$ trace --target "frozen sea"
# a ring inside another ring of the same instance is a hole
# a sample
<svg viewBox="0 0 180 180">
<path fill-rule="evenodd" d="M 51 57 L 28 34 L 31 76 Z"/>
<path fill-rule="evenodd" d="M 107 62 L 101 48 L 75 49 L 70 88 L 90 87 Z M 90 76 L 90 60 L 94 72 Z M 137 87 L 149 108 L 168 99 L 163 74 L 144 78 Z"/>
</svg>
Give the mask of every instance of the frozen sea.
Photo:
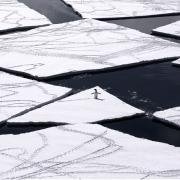
<svg viewBox="0 0 180 180">
<path fill-rule="evenodd" d="M 131 68 L 105 72 L 101 73 L 85 74 L 75 76 L 64 79 L 57 78 L 47 82 L 51 84 L 59 85 L 73 88 L 75 92 L 93 87 L 97 85 L 105 89 L 110 93 L 116 96 L 126 102 L 147 112 L 147 116 L 131 119 L 121 120 L 114 122 L 109 122 L 103 123 L 104 126 L 130 134 L 137 137 L 146 138 L 151 140 L 163 142 L 177 146 L 180 146 L 180 129 L 176 129 L 175 127 L 166 125 L 155 120 L 152 116 L 153 112 L 166 109 L 180 105 L 180 100 L 179 96 L 180 90 L 180 68 L 172 66 L 171 62 L 162 62 L 160 63 L 156 63 L 143 66 L 139 66 Z M 73 12 L 71 8 L 67 6 L 59 0 L 18 0 L 32 8 L 43 14 L 50 19 L 52 23 L 61 23 L 81 19 L 78 15 Z M 152 29 L 180 20 L 180 15 L 175 15 L 173 16 L 165 16 L 157 17 L 139 18 L 108 20 L 107 21 L 139 30 L 150 35 Z M 7 126 L 2 126 L 0 130 L 0 134 L 8 134 L 12 133 L 17 134 L 45 128 L 50 126 L 46 125 L 42 126 Z M 162 37 L 178 43 L 180 43 L 180 40 Z"/>
</svg>

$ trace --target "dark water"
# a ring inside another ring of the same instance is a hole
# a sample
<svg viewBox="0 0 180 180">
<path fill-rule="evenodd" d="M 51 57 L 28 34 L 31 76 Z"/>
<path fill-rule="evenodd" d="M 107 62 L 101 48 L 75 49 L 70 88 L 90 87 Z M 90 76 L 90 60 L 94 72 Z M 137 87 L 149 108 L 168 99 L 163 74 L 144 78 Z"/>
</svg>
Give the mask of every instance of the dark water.
<svg viewBox="0 0 180 180">
<path fill-rule="evenodd" d="M 144 110 L 149 114 L 153 113 L 155 111 L 180 105 L 180 68 L 173 67 L 170 62 L 166 62 L 160 63 L 126 69 L 94 74 L 86 74 L 64 79 L 55 79 L 47 82 L 56 85 L 61 85 L 73 88 L 75 92 L 89 88 L 98 85 L 128 103 Z M 139 137 L 167 143 L 177 146 L 180 146 L 180 130 L 173 127 L 162 124 L 151 118 L 151 116 L 146 116 L 127 120 L 119 120 L 119 121 L 103 123 L 104 126 L 130 134 Z M 80 17 L 72 11 L 70 7 L 67 7 L 64 3 L 59 0 L 18 0 L 45 15 L 54 23 L 60 23 L 80 19 Z M 150 34 L 152 29 L 175 21 L 180 20 L 180 16 L 166 16 L 160 17 L 143 18 L 115 20 L 107 21 L 139 30 L 146 33 Z M 36 127 L 32 126 L 28 127 L 11 127 L 3 126 L 0 130 L 0 134 L 18 133 L 28 132 L 48 127 L 46 126 L 40 126 Z M 178 40 L 167 38 L 168 39 L 180 43 L 180 41 Z"/>
<path fill-rule="evenodd" d="M 180 68 L 172 66 L 170 62 L 164 62 L 166 63 L 161 63 L 142 66 L 116 71 L 106 72 L 94 74 L 89 74 L 76 76 L 68 79 L 60 80 L 56 79 L 48 82 L 57 85 L 61 85 L 73 88 L 75 92 L 76 91 L 88 89 L 93 87 L 97 85 L 100 86 L 121 99 L 128 103 L 146 111 L 151 113 L 155 111 L 172 107 L 180 105 Z"/>
<path fill-rule="evenodd" d="M 88 75 L 76 76 L 76 77 L 64 80 L 56 80 L 49 82 L 57 85 L 63 85 L 68 87 L 72 87 L 76 91 L 83 90 L 98 85 L 105 89 L 109 92 L 115 95 L 126 102 L 137 107 L 146 111 L 149 115 L 141 118 L 137 118 L 129 120 L 121 120 L 113 122 L 103 123 L 104 126 L 130 134 L 136 136 L 167 143 L 172 144 L 176 146 L 180 146 L 180 130 L 170 126 L 167 126 L 163 124 L 158 122 L 151 118 L 151 114 L 155 111 L 173 107 L 180 105 L 180 68 L 173 67 L 169 61 L 165 63 L 161 63 L 132 68 L 124 70 Z"/>
<path fill-rule="evenodd" d="M 67 6 L 65 3 L 60 0 L 18 0 L 18 1 L 23 3 L 27 5 L 29 7 L 39 12 L 47 17 L 51 22 L 55 24 L 56 23 L 60 23 L 77 20 L 80 19 L 80 16 L 79 16 L 75 13 L 72 11 L 71 7 Z"/>
</svg>

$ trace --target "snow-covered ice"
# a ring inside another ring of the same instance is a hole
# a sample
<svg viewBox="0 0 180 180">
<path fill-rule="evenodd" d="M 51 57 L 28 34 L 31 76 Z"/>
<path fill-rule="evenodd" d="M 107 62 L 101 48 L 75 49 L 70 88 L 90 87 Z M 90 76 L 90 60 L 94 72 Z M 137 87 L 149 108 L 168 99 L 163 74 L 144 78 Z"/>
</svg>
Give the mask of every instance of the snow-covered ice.
<svg viewBox="0 0 180 180">
<path fill-rule="evenodd" d="M 119 118 L 123 118 L 143 114 L 144 112 L 127 104 L 116 97 L 110 94 L 99 87 L 95 87 L 90 89 L 89 89 L 73 95 L 66 98 L 47 105 L 41 108 L 35 110 L 13 119 L 8 120 L 8 123 L 47 123 L 51 122 L 56 123 L 67 123 L 72 124 L 92 122 L 96 122 L 106 120 L 111 120 Z M 97 90 L 99 94 L 99 99 L 94 99 L 94 95 L 91 93 L 94 93 L 94 89 L 98 89 Z"/>
<path fill-rule="evenodd" d="M 155 114 L 154 112 L 154 116 L 158 118 L 160 121 L 170 124 L 180 127 L 180 107 L 174 107 L 176 108 L 172 108 L 165 110 L 156 112 Z"/>
<path fill-rule="evenodd" d="M 51 24 L 51 22 L 43 15 L 35 11 L 24 4 L 19 2 L 16 0 L 1 0 L 0 5 L 0 31 L 5 31 L 11 29 L 21 28 L 26 27 L 31 27 L 45 25 Z"/>
<path fill-rule="evenodd" d="M 28 54 L 26 53 L 13 52 L 9 52 L 7 53 L 0 53 L 0 56 L 2 61 L 0 61 L 0 68 L 11 71 L 12 72 L 18 72 L 36 79 L 47 79 L 56 77 L 60 76 L 64 76 L 77 73 L 91 70 L 91 71 L 103 68 L 110 67 L 107 65 L 99 64 L 95 62 L 91 61 L 86 61 L 86 59 L 71 58 L 65 57 L 63 55 L 59 57 L 49 56 Z"/>
<path fill-rule="evenodd" d="M 57 99 L 65 95 L 69 92 L 71 91 L 71 89 L 59 86 L 55 86 L 23 78 L 11 75 L 6 73 L 0 72 L 0 122 L 4 121 L 11 117 L 23 112 L 24 111 L 39 105 L 41 105 L 48 102 L 48 101 L 52 101 Z"/>
<path fill-rule="evenodd" d="M 156 33 L 169 36 L 180 38 L 180 21 L 176 21 L 176 22 L 163 26 L 157 28 L 152 31 L 155 33 Z"/>
<path fill-rule="evenodd" d="M 175 66 L 180 66 L 180 59 L 177 60 L 172 62 L 172 64 L 177 65 Z"/>
<path fill-rule="evenodd" d="M 67 23 L 52 25 L 31 30 L 27 32 L 2 36 L 0 38 L 3 43 L 0 44 L 1 55 L 0 67 L 28 74 L 32 76 L 36 76 L 38 78 L 47 78 L 60 75 L 67 75 L 87 71 L 98 71 L 106 69 L 122 67 L 127 66 L 131 66 L 135 64 L 141 64 L 153 61 L 163 60 L 169 58 L 180 57 L 180 45 L 176 43 L 171 42 L 149 35 L 143 33 L 139 31 L 113 24 L 90 19 L 81 20 Z"/>
<path fill-rule="evenodd" d="M 64 0 L 65 4 L 71 5 L 76 12 L 80 13 L 83 18 L 93 18 L 97 19 L 106 18 L 118 18 L 131 17 L 148 16 L 159 15 L 175 13 L 180 13 L 180 0 L 166 0 L 166 3 L 162 0 Z"/>
<path fill-rule="evenodd" d="M 147 179 L 180 178 L 180 148 L 166 144 L 134 137 L 133 136 L 116 131 L 108 129 L 102 126 L 94 124 L 81 124 L 77 125 L 69 125 L 50 128 L 34 132 L 17 135 L 1 135 L 0 138 L 0 180 L 12 179 L 47 179 L 45 178 L 54 179 L 62 179 L 66 178 L 75 179 L 100 178 L 116 178 Z"/>
</svg>

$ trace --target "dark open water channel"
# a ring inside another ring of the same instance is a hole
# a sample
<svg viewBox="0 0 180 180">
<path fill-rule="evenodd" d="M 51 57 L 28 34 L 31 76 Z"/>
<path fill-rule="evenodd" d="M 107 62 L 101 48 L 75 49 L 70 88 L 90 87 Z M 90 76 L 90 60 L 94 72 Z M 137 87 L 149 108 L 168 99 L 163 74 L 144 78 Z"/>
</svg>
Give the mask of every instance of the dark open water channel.
<svg viewBox="0 0 180 180">
<path fill-rule="evenodd" d="M 139 137 L 167 143 L 177 146 L 180 146 L 180 129 L 162 124 L 151 118 L 151 114 L 155 111 L 176 106 L 180 106 L 180 68 L 173 67 L 170 62 L 164 62 L 126 69 L 93 74 L 85 74 L 67 78 L 65 79 L 59 79 L 57 78 L 47 82 L 56 85 L 61 85 L 73 88 L 75 92 L 89 88 L 98 85 L 105 89 L 109 92 L 128 103 L 146 111 L 148 116 L 125 120 L 121 120 L 113 122 L 109 122 L 103 123 L 104 126 L 130 134 Z M 80 19 L 80 17 L 70 10 L 72 9 L 66 6 L 59 0 L 18 0 L 23 3 L 47 16 L 53 23 L 60 23 Z M 172 16 L 156 17 L 115 20 L 111 20 L 107 21 L 139 30 L 146 33 L 150 34 L 152 29 L 175 21 L 180 19 L 180 15 L 178 16 Z M 3 126 L 0 130 L 0 134 L 14 133 L 15 134 L 32 131 L 39 129 L 45 128 L 50 126 L 27 126 L 11 127 Z M 180 43 L 180 40 L 178 40 L 167 38 L 168 39 Z"/>
</svg>

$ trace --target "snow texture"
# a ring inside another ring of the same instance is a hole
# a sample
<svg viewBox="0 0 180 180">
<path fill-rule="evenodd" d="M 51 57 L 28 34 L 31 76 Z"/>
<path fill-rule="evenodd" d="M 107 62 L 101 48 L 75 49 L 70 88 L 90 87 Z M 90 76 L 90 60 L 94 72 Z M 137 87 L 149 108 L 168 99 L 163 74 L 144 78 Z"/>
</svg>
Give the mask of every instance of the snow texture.
<svg viewBox="0 0 180 180">
<path fill-rule="evenodd" d="M 79 13 L 84 18 L 89 18 L 102 19 L 111 18 L 109 19 L 116 18 L 139 17 L 146 16 L 163 15 L 165 14 L 180 13 L 180 0 L 166 0 L 165 4 L 163 0 L 97 0 L 64 0 L 65 3 L 72 6 L 74 10 L 75 11 Z"/>
<path fill-rule="evenodd" d="M 14 71 L 16 71 L 33 76 L 37 78 L 51 78 L 55 76 L 60 76 L 70 75 L 82 72 L 93 71 L 98 71 L 102 70 L 147 63 L 149 62 L 163 60 L 169 58 L 180 57 L 180 45 L 176 43 L 171 42 L 149 35 L 140 32 L 136 30 L 113 24 L 90 19 L 81 20 L 67 23 L 52 25 L 31 30 L 27 32 L 2 36 L 0 38 L 1 43 L 0 45 L 1 55 L 0 67 Z"/>
<path fill-rule="evenodd" d="M 176 21 L 176 22 L 163 26 L 157 28 L 152 31 L 155 33 L 164 35 L 169 36 L 180 38 L 180 21 Z"/>
<path fill-rule="evenodd" d="M 61 179 L 67 178 L 71 179 L 104 178 L 111 178 L 152 179 L 166 179 L 180 178 L 180 148 L 165 144 L 144 139 L 137 138 L 127 134 L 108 129 L 100 125 L 80 124 L 78 125 L 69 125 L 50 128 L 34 132 L 17 135 L 1 135 L 0 140 L 1 144 L 0 149 L 0 176 L 1 180 L 5 180 L 9 179 L 13 180 L 30 179 L 56 179 L 54 178 Z"/>
<path fill-rule="evenodd" d="M 19 114 L 26 110 L 34 108 L 37 106 L 42 105 L 50 101 L 56 100 L 56 99 L 61 97 L 71 91 L 69 90 L 71 89 L 65 87 L 55 86 L 35 81 L 11 75 L 6 73 L 0 72 L 0 122 L 4 121 L 11 117 Z"/>
<path fill-rule="evenodd" d="M 66 98 L 47 105 L 41 108 L 37 109 L 19 117 L 15 118 L 9 120 L 8 123 L 47 123 L 51 122 L 56 123 L 64 123 L 75 124 L 80 123 L 95 122 L 120 118 L 123 118 L 141 114 L 145 113 L 144 112 L 127 104 L 114 96 L 105 91 L 99 87 L 94 87 L 94 88 L 86 90 Z M 97 89 L 98 93 L 98 99 L 94 99 L 94 89 Z"/>
<path fill-rule="evenodd" d="M 16 0 L 1 0 L 0 5 L 0 32 L 12 29 L 22 28 L 27 27 L 33 27 L 38 26 L 51 24 L 51 23 L 45 16 L 40 14 L 32 9 L 31 9 L 24 4 L 19 2 Z"/>
<path fill-rule="evenodd" d="M 178 127 L 180 127 L 180 107 L 174 107 L 176 108 L 172 108 L 165 110 L 156 112 L 155 114 L 154 112 L 154 116 L 160 120 L 160 121 L 170 124 L 174 125 Z"/>
</svg>

